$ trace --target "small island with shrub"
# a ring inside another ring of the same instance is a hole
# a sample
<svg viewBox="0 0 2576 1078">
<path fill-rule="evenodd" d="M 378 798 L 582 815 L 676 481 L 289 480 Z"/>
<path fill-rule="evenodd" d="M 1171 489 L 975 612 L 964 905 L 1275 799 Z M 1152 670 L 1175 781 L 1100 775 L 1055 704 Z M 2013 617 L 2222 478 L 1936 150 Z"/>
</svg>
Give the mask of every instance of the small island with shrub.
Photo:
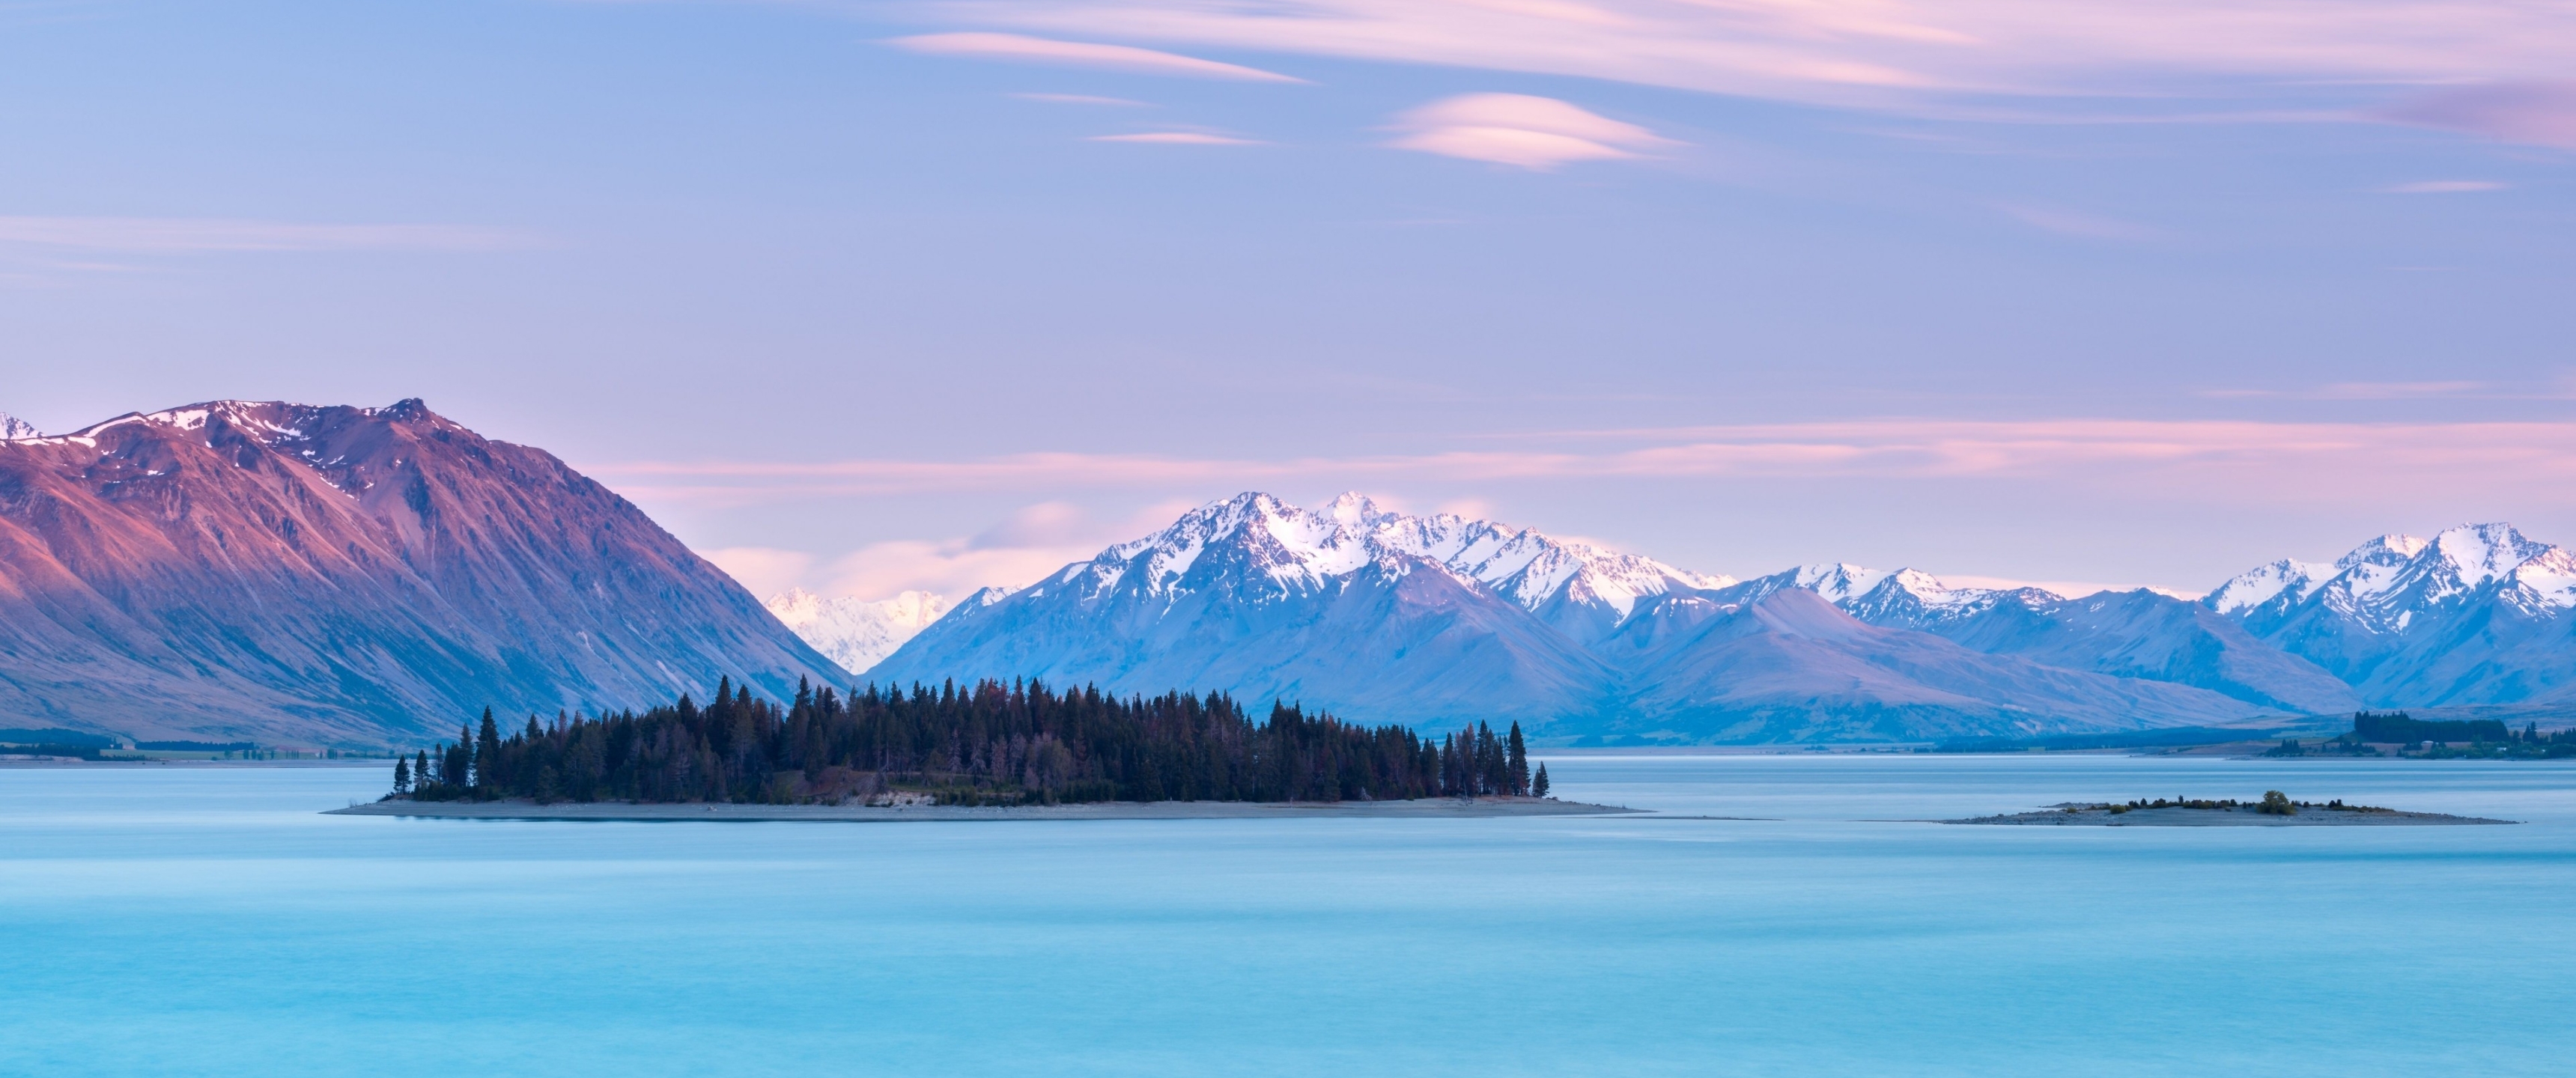
<svg viewBox="0 0 2576 1078">
<path fill-rule="evenodd" d="M 2256 800 L 2173 798 L 2136 799 L 2124 802 L 2063 803 L 2035 811 L 1942 821 L 1947 824 L 2041 826 L 2149 826 L 2194 827 L 2232 826 L 2475 825 L 2508 824 L 2512 821 L 2408 811 L 2353 804 L 2336 799 L 2321 803 L 2298 801 L 2275 789 Z"/>
</svg>

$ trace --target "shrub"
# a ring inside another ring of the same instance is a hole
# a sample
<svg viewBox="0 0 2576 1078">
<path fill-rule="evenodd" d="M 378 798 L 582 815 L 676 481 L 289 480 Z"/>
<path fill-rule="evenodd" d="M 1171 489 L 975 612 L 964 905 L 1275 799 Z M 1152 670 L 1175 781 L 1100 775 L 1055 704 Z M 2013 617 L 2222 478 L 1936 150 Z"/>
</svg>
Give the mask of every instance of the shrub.
<svg viewBox="0 0 2576 1078">
<path fill-rule="evenodd" d="M 2265 793 L 2257 811 L 2262 814 L 2285 816 L 2296 815 L 2296 807 L 2282 791 L 2272 790 Z"/>
</svg>

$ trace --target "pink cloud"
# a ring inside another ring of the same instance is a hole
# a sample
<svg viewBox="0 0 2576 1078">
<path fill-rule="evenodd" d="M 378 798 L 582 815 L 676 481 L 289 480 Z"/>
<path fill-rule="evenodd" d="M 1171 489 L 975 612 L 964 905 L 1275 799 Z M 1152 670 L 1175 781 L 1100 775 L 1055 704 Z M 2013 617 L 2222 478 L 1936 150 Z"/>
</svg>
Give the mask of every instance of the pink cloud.
<svg viewBox="0 0 2576 1078">
<path fill-rule="evenodd" d="M 1521 448 L 1396 455 L 1257 459 L 1037 452 L 963 461 L 853 460 L 830 462 L 622 462 L 587 467 L 629 496 L 718 504 L 968 490 L 1045 492 L 1110 489 L 1222 492 L 1294 481 L 1315 485 L 1366 486 L 1392 480 L 1480 482 L 1600 479 L 2052 479 L 2225 498 L 2231 490 L 2273 499 L 2397 496 L 2403 489 L 2457 490 L 2489 482 L 2518 489 L 2576 479 L 2576 424 L 2526 422 L 2429 424 L 2275 423 L 2245 421 L 2063 420 L 1993 421 L 1882 419 L 1843 422 L 1513 434 Z"/>
<path fill-rule="evenodd" d="M 2576 80 L 2558 79 L 2499 82 L 2439 90 L 2381 109 L 2378 115 L 2387 119 L 2478 134 L 2498 140 L 2576 149 Z"/>
<path fill-rule="evenodd" d="M 1123 143 L 1178 145 L 1229 146 L 1262 145 L 1258 141 L 1204 132 L 1184 131 L 1149 132 L 1091 137 L 1089 141 Z"/>
<path fill-rule="evenodd" d="M 2030 226 L 2059 235 L 2085 239 L 2124 241 L 2143 241 L 2158 238 L 2159 232 L 2147 226 L 2102 216 L 2050 207 L 2032 206 L 2004 206 L 2004 212 Z"/>
<path fill-rule="evenodd" d="M 1454 96 L 1410 110 L 1397 118 L 1395 127 L 1405 133 L 1388 144 L 1394 147 L 1543 171 L 1576 161 L 1624 159 L 1676 144 L 1640 126 L 1604 117 L 1561 100 L 1520 94 L 1483 93 Z"/>
<path fill-rule="evenodd" d="M 1146 74 L 1226 80 L 1293 83 L 1305 81 L 1270 71 L 1156 50 L 1117 45 L 1056 40 L 1009 33 L 966 32 L 919 35 L 893 39 L 890 43 L 910 51 L 928 54 L 1096 68 Z"/>
<path fill-rule="evenodd" d="M 1139 41 L 1571 76 L 1826 104 L 1921 110 L 1945 93 L 2057 96 L 2070 103 L 2203 88 L 2239 93 L 2251 84 L 2424 84 L 2447 81 L 2560 79 L 2576 49 L 2576 8 L 2504 0 L 2394 0 L 2381 4 L 2304 0 L 1861 0 L 1682 2 L 1671 0 L 1267 0 L 1259 4 L 1185 0 L 972 0 L 933 8 L 978 25 Z M 2557 108 L 2517 90 L 2500 96 L 2439 98 L 2406 121 L 2519 132 L 2514 138 L 2561 138 Z"/>
</svg>

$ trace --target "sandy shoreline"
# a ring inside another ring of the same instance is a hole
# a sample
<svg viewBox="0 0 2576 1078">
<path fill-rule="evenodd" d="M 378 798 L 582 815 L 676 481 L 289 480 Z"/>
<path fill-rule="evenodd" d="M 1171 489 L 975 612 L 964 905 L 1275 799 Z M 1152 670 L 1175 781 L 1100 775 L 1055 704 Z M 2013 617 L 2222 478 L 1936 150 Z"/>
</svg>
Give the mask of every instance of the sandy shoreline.
<svg viewBox="0 0 2576 1078">
<path fill-rule="evenodd" d="M 1936 822 L 1958 825 L 2045 826 L 2252 827 L 2313 826 L 2435 826 L 2512 824 L 2516 821 L 2405 811 L 2347 811 L 2316 807 L 2302 808 L 2296 816 L 2262 815 L 2251 804 L 2232 808 L 2198 809 L 2181 807 L 2143 808 L 2114 815 L 2107 807 L 2085 806 L 2069 811 L 2063 806 L 2037 811 Z"/>
<path fill-rule="evenodd" d="M 1449 798 L 1399 801 L 1318 803 L 1186 802 L 1117 802 L 1067 805 L 996 807 L 942 806 L 881 807 L 810 805 L 571 803 L 539 805 L 529 801 L 463 802 L 385 801 L 332 810 L 326 814 L 423 818 L 543 821 L 685 821 L 718 822 L 761 821 L 874 822 L 1304 818 L 1450 818 L 1626 815 L 1638 810 L 1553 800 L 1490 797 L 1471 800 Z"/>
</svg>

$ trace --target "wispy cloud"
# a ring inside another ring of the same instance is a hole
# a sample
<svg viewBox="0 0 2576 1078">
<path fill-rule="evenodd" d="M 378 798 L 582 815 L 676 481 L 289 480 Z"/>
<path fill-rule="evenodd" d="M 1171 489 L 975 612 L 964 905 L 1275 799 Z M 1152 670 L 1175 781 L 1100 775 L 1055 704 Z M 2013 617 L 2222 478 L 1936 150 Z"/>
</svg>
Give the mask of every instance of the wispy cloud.
<svg viewBox="0 0 2576 1078">
<path fill-rule="evenodd" d="M 2381 109 L 2376 115 L 2395 121 L 2469 132 L 2501 140 L 2576 149 L 2576 80 L 2560 78 L 2496 82 L 2443 89 L 2413 97 Z"/>
<path fill-rule="evenodd" d="M 1483 93 L 1454 96 L 1400 114 L 1393 126 L 1403 133 L 1388 144 L 1394 147 L 1536 170 L 1546 170 L 1577 161 L 1626 159 L 1676 144 L 1640 126 L 1604 117 L 1559 99 L 1517 94 Z"/>
<path fill-rule="evenodd" d="M 2201 391 L 2200 396 L 2215 398 L 2273 398 L 2356 401 L 2513 396 L 2530 397 L 2528 393 L 2507 394 L 2490 383 L 2474 381 L 2421 381 L 2417 382 L 2344 382 L 2306 389 L 2286 390 L 2233 388 Z"/>
<path fill-rule="evenodd" d="M 1285 74 L 1147 48 L 1049 39 L 1009 33 L 965 32 L 909 36 L 893 39 L 890 43 L 916 53 L 1093 68 L 1145 74 L 1224 80 L 1293 83 L 1305 81 Z"/>
<path fill-rule="evenodd" d="M 853 460 L 830 462 L 631 462 L 591 465 L 593 471 L 631 495 L 716 503 L 750 503 L 797 497 L 874 495 L 967 490 L 1064 491 L 1086 489 L 1219 490 L 1299 480 L 1358 487 L 1389 479 L 1485 482 L 1523 480 L 1804 478 L 1957 479 L 2070 477 L 2091 484 L 2144 484 L 2225 497 L 2231 489 L 2275 499 L 2361 492 L 2380 498 L 2413 481 L 2451 490 L 2487 477 L 2507 477 L 2515 485 L 2576 480 L 2576 424 L 2519 422 L 2428 424 L 2284 423 L 2241 421 L 2050 420 L 1996 421 L 1885 419 L 1846 422 L 1514 434 L 1515 448 L 1398 455 L 1256 459 L 1033 452 L 970 460 Z"/>
<path fill-rule="evenodd" d="M 2052 207 L 2025 205 L 2006 205 L 1999 208 L 2008 215 L 2033 227 L 2056 234 L 2077 238 L 2134 242 L 2156 239 L 2161 233 L 2147 226 L 2107 217 Z"/>
<path fill-rule="evenodd" d="M 2457 180 L 2405 182 L 2381 188 L 2381 193 L 2404 194 L 2445 194 L 2490 192 L 2504 189 L 2509 185 L 2493 181 Z"/>
<path fill-rule="evenodd" d="M 1218 146 L 1242 146 L 1263 144 L 1258 141 L 1225 135 L 1193 131 L 1157 131 L 1114 135 L 1092 136 L 1089 141 L 1123 143 Z"/>
<path fill-rule="evenodd" d="M 1045 103 L 1116 107 L 1150 107 L 1147 102 L 1121 98 L 1077 94 L 1028 92 L 1008 95 L 1023 100 Z"/>
<path fill-rule="evenodd" d="M 931 8 L 974 25 L 1148 42 L 1562 75 L 1825 104 L 1918 110 L 1996 94 L 2048 100 L 2058 114 L 2125 116 L 2147 97 L 2229 99 L 2266 114 L 2341 97 L 2343 116 L 2398 87 L 2493 79 L 2497 90 L 2438 93 L 2378 116 L 2563 145 L 2575 137 L 2554 89 L 2576 51 L 2576 7 L 2509 0 L 2396 0 L 2386 3 L 2321 3 L 2307 0 L 1785 0 L 958 0 Z"/>
<path fill-rule="evenodd" d="M 416 224 L 318 224 L 239 219 L 115 217 L 0 216 L 0 243 L 50 248 L 156 254 L 231 252 L 300 252 L 390 250 L 465 252 L 505 250 L 535 246 L 535 238 L 515 231 L 471 226 Z"/>
<path fill-rule="evenodd" d="M 729 547 L 702 551 L 702 556 L 732 577 L 755 595 L 764 598 L 787 590 L 805 582 L 816 560 L 815 556 L 806 552 L 766 547 Z"/>
<path fill-rule="evenodd" d="M 1195 504 L 1185 500 L 1158 501 L 1120 519 L 1104 519 L 1070 503 L 1050 500 L 1025 506 L 995 525 L 971 536 L 878 541 L 833 557 L 799 551 L 752 547 L 717 549 L 706 556 L 763 598 L 800 585 L 826 595 L 879 599 L 918 589 L 958 598 L 984 586 L 1024 586 L 1069 563 L 1090 558 L 1107 546 L 1163 527 Z"/>
</svg>

